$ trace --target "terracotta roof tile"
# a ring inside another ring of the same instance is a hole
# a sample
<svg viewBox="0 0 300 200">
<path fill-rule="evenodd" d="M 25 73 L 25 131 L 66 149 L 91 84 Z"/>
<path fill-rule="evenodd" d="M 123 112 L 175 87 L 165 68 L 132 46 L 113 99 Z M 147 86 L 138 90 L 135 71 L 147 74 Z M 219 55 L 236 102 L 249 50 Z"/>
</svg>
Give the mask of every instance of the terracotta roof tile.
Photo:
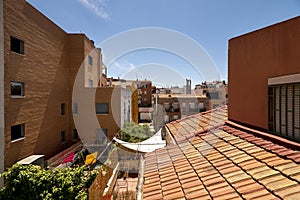
<svg viewBox="0 0 300 200">
<path fill-rule="evenodd" d="M 265 132 L 261 138 L 258 132 L 227 121 L 227 108 L 221 108 L 181 119 L 173 122 L 166 125 L 176 142 L 164 148 L 145 155 L 144 182 L 144 199 L 246 199 L 299 199 L 300 195 L 300 152 L 296 150 L 291 150 L 288 145 L 284 146 L 274 143 L 265 139 Z"/>
<path fill-rule="evenodd" d="M 267 195 L 271 195 L 274 199 L 275 197 L 275 196 L 271 194 L 270 193 L 270 192 L 265 189 L 258 189 L 260 190 L 256 190 L 252 192 L 247 193 L 242 195 L 243 198 L 248 199 L 260 199 L 258 198 L 264 199 Z"/>
<path fill-rule="evenodd" d="M 285 199 L 287 199 L 288 196 L 292 197 L 291 196 L 297 197 L 295 196 L 298 195 L 298 200 L 299 199 L 300 193 L 300 185 L 298 184 L 299 185 L 295 185 L 281 189 L 276 191 L 276 194 L 278 194 L 278 196 L 282 196 Z M 297 198 L 293 198 L 296 199 L 297 199 Z"/>
</svg>

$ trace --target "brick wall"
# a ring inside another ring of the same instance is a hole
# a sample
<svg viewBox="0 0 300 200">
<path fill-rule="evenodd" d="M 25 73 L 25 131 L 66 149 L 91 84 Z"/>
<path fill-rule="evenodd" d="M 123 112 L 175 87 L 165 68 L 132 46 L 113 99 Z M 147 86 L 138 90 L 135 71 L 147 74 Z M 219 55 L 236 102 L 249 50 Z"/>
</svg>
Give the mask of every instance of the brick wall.
<svg viewBox="0 0 300 200">
<path fill-rule="evenodd" d="M 78 70 L 87 55 L 95 48 L 92 42 L 83 34 L 68 34 L 38 11 L 29 4 L 23 0 L 4 0 L 4 64 L 5 68 L 4 95 L 5 117 L 5 166 L 7 167 L 19 160 L 33 154 L 45 154 L 46 159 L 73 144 L 73 129 L 75 128 L 72 115 L 72 92 L 74 80 Z M 12 98 L 10 94 L 10 81 L 17 81 L 24 82 L 25 88 L 25 97 L 21 98 Z M 11 142 L 11 126 L 25 123 L 25 137 L 15 142 Z M 10 40 L 11 36 L 24 41 L 24 53 L 23 55 L 10 51 Z M 99 77 L 99 71 L 96 67 L 89 75 L 95 78 Z M 101 52 L 93 54 L 94 59 L 100 62 L 101 56 Z M 61 104 L 65 103 L 65 114 L 61 115 Z M 61 132 L 65 130 L 65 142 L 61 142 Z"/>
</svg>

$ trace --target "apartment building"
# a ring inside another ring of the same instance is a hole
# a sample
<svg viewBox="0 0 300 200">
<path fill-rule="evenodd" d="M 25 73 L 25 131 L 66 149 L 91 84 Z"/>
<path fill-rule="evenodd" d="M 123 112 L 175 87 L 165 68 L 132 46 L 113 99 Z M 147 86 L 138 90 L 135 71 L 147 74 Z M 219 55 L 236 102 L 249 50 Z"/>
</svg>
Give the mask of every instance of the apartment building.
<svg viewBox="0 0 300 200">
<path fill-rule="evenodd" d="M 299 115 L 300 111 L 300 59 L 299 55 L 300 49 L 300 16 L 275 24 L 265 28 L 234 38 L 229 41 L 229 104 L 229 119 L 287 138 L 300 142 L 300 119 Z"/>
<path fill-rule="evenodd" d="M 134 81 L 130 80 L 120 79 L 121 78 L 116 79 L 112 78 L 108 78 L 108 86 L 114 86 L 112 87 L 119 86 L 123 88 L 126 88 L 127 92 L 131 94 L 131 121 L 135 123 L 138 123 L 139 108 L 138 107 L 138 90 Z"/>
<path fill-rule="evenodd" d="M 200 84 L 195 85 L 195 88 L 193 92 L 197 95 L 204 95 L 208 97 L 209 98 L 211 107 L 208 109 L 213 109 L 220 106 L 225 105 L 227 104 L 228 92 L 228 87 L 225 81 L 214 81 L 212 82 L 204 82 Z"/>
<path fill-rule="evenodd" d="M 135 80 L 134 83 L 135 86 L 138 90 L 138 103 L 139 107 L 151 107 L 152 103 L 152 82 L 147 80 L 143 81 Z"/>
<path fill-rule="evenodd" d="M 85 87 L 95 87 L 101 84 L 105 84 L 105 78 L 102 74 L 102 59 L 101 50 L 96 48 L 91 40 L 83 34 L 68 34 L 28 3 L 24 0 L 3 0 L 1 3 L 1 16 L 3 22 L 1 28 L 0 79 L 0 138 L 1 144 L 0 157 L 0 173 L 7 167 L 11 166 L 15 162 L 33 154 L 41 154 L 48 158 L 80 140 L 73 121 L 72 110 L 76 109 L 76 105 L 72 105 L 72 94 L 73 84 L 79 68 L 83 65 L 85 72 Z"/>
<path fill-rule="evenodd" d="M 209 100 L 206 96 L 202 95 L 182 94 L 156 94 L 154 98 L 155 122 L 155 128 L 160 127 L 164 125 L 164 123 L 168 123 L 172 121 L 176 120 L 195 114 L 209 110 L 210 106 L 210 104 Z"/>
</svg>

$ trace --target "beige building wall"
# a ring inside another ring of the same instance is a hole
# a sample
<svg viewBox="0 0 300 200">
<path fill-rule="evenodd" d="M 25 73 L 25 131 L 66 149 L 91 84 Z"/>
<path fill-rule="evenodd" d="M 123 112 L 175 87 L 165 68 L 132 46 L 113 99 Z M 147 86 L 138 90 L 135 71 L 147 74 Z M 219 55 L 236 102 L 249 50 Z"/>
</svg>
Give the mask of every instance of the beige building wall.
<svg viewBox="0 0 300 200">
<path fill-rule="evenodd" d="M 228 75 L 229 80 L 228 97 L 229 119 L 260 128 L 261 129 L 268 130 L 268 79 L 270 78 L 300 73 L 300 59 L 299 55 L 300 49 L 300 17 L 297 17 L 247 34 L 229 40 L 229 47 L 228 52 L 229 56 L 228 61 L 229 71 Z"/>
<path fill-rule="evenodd" d="M 97 118 L 102 129 L 107 129 L 107 136 L 110 141 L 119 131 L 123 127 L 125 122 L 130 122 L 132 117 L 131 114 L 131 90 L 123 88 L 119 86 L 115 86 L 113 87 L 101 87 L 96 89 L 95 103 L 108 103 L 108 113 L 104 114 L 97 114 Z"/>
<path fill-rule="evenodd" d="M 69 143 L 78 141 L 74 137 L 75 131 L 78 133 L 80 138 L 82 139 L 86 136 L 82 137 L 83 131 L 78 131 L 73 119 L 73 114 L 77 115 L 77 113 L 73 113 L 76 106 L 77 112 L 78 112 L 80 106 L 78 102 L 73 102 L 72 96 L 74 91 L 73 92 L 73 87 L 76 76 L 83 76 L 83 86 L 88 88 L 88 79 L 94 80 L 92 87 L 96 89 L 99 79 L 98 75 L 101 70 L 98 65 L 102 62 L 102 58 L 101 51 L 95 48 L 93 43 L 83 34 L 69 34 L 69 46 L 70 44 L 69 53 L 69 99 L 68 112 L 70 117 L 69 120 Z M 88 66 L 88 58 L 89 54 L 93 59 L 93 66 Z M 91 103 L 91 100 L 87 97 L 83 97 L 83 101 L 84 100 Z M 83 74 L 78 73 L 78 70 L 81 66 L 83 70 Z M 82 129 L 82 127 L 79 128 Z"/>
<path fill-rule="evenodd" d="M 85 69 L 85 86 L 88 87 L 97 87 L 100 83 L 101 71 L 102 65 L 102 60 L 101 51 L 93 46 L 88 44 L 89 43 L 92 41 L 88 41 L 86 37 L 85 39 L 85 43 L 84 47 L 85 57 L 84 64 L 83 62 Z"/>
</svg>

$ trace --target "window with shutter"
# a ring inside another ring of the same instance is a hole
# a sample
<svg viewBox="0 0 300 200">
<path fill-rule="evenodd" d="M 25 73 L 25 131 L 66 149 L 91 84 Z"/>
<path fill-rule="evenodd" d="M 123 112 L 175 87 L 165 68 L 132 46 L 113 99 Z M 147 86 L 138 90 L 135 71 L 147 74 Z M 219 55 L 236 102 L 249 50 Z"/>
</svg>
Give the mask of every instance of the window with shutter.
<svg viewBox="0 0 300 200">
<path fill-rule="evenodd" d="M 297 139 L 295 140 L 300 140 L 300 85 L 295 85 L 294 88 L 294 137 Z"/>
<path fill-rule="evenodd" d="M 275 114 L 276 112 L 275 116 L 276 128 L 275 130 L 276 132 L 280 132 L 280 87 L 275 87 L 276 90 L 275 95 L 275 107 L 276 109 Z"/>
<path fill-rule="evenodd" d="M 286 117 L 287 121 L 286 123 L 287 129 L 287 136 L 291 138 L 293 138 L 294 132 L 293 134 L 294 127 L 293 120 L 293 106 L 294 108 L 293 101 L 293 85 L 289 85 L 288 87 L 287 85 L 287 90 L 286 92 L 287 96 L 286 101 L 287 99 L 287 113 Z"/>
<path fill-rule="evenodd" d="M 269 86 L 268 90 L 269 116 L 268 120 L 269 126 L 269 130 L 270 132 L 281 136 L 287 138 L 297 141 L 300 141 L 300 84 L 299 83 L 295 84 L 290 84 Z"/>
</svg>

